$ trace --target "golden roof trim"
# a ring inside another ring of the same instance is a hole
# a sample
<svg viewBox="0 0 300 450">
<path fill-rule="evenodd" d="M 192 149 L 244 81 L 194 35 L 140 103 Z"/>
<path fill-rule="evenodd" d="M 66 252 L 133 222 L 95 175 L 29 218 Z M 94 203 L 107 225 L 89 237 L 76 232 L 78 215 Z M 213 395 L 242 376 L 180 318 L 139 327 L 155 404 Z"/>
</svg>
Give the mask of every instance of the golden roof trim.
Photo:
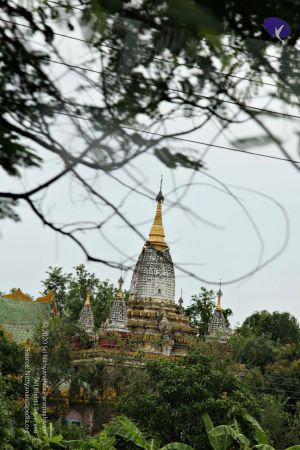
<svg viewBox="0 0 300 450">
<path fill-rule="evenodd" d="M 39 303 L 46 303 L 50 304 L 54 315 L 57 315 L 58 312 L 57 307 L 55 300 L 55 291 L 53 290 L 51 290 L 44 296 L 37 298 L 35 301 Z"/>
<path fill-rule="evenodd" d="M 28 301 L 33 301 L 32 297 L 30 295 L 23 293 L 21 289 L 19 288 L 9 294 L 3 295 L 3 298 L 7 298 L 15 300 Z"/>
<path fill-rule="evenodd" d="M 39 303 L 53 303 L 54 299 L 54 290 L 51 290 L 44 296 L 37 298 L 35 301 Z"/>
</svg>

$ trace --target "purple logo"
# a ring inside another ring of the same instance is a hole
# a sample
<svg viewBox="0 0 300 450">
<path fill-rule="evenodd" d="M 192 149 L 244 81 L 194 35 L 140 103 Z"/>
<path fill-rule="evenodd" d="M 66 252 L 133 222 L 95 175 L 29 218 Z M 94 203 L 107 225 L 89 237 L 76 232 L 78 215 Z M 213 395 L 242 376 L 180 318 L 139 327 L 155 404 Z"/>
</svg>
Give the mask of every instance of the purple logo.
<svg viewBox="0 0 300 450">
<path fill-rule="evenodd" d="M 277 17 L 270 17 L 265 19 L 263 25 L 265 29 L 272 37 L 278 38 L 281 42 L 285 42 L 283 40 L 287 38 L 291 33 L 291 29 L 288 23 L 282 19 Z"/>
</svg>

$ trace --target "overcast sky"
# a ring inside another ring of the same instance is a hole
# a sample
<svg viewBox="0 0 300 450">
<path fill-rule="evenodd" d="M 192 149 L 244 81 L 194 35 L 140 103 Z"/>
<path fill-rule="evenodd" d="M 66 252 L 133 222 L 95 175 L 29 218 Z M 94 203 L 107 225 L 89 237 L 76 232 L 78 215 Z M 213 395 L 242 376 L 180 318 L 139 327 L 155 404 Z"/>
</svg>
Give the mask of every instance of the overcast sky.
<svg viewBox="0 0 300 450">
<path fill-rule="evenodd" d="M 169 244 L 173 261 L 183 268 L 192 271 L 200 278 L 212 282 L 199 281 L 176 270 L 176 301 L 182 288 L 185 305 L 189 304 L 191 295 L 199 292 L 201 286 L 216 289 L 218 280 L 223 279 L 223 306 L 233 310 L 232 325 L 242 321 L 253 312 L 261 309 L 288 311 L 300 320 L 299 295 L 300 267 L 299 261 L 300 249 L 299 241 L 300 225 L 300 174 L 289 163 L 220 149 L 211 148 L 205 157 L 206 173 L 227 186 L 239 199 L 253 219 L 263 239 L 263 255 L 261 244 L 252 224 L 244 210 L 224 188 L 221 184 L 202 173 L 195 174 L 192 185 L 182 203 L 212 225 L 197 220 L 179 208 L 169 208 L 169 203 L 176 201 L 176 195 L 171 192 L 174 188 L 188 183 L 191 171 L 181 168 L 171 171 L 150 154 L 136 159 L 130 172 L 146 187 L 154 192 L 158 191 L 161 173 L 164 177 L 163 190 L 165 195 L 164 220 L 166 239 Z M 42 288 L 41 282 L 49 266 L 62 266 L 67 273 L 76 265 L 83 263 L 101 279 L 109 279 L 116 284 L 120 272 L 99 263 L 87 263 L 81 250 L 69 240 L 56 234 L 42 225 L 25 204 L 20 203 L 18 210 L 23 221 L 19 224 L 5 219 L 0 222 L 0 250 L 2 263 L 0 274 L 0 290 L 7 292 L 15 286 L 34 296 L 38 296 Z M 105 209 L 100 205 L 94 206 L 75 183 L 66 178 L 55 186 L 43 201 L 43 209 L 54 222 L 62 223 L 77 220 L 100 221 Z M 94 232 L 80 236 L 93 256 L 121 262 L 123 258 L 116 249 L 132 258 L 130 265 L 136 260 L 144 241 L 114 217 L 103 229 L 104 235 Z M 122 199 L 127 191 L 108 177 L 104 175 L 93 181 L 94 187 L 117 204 L 121 203 L 120 210 L 147 237 L 155 212 L 155 201 L 136 195 L 130 195 L 124 203 Z M 47 163 L 42 172 L 38 168 L 27 172 L 21 183 L 11 180 L 1 171 L 0 185 L 2 190 L 12 189 L 17 190 L 22 186 L 35 186 L 40 181 L 57 172 L 59 166 L 52 154 L 43 153 Z M 272 117 L 265 120 L 275 134 L 282 139 L 287 149 L 292 151 L 295 159 L 300 159 L 297 153 L 298 143 L 294 135 L 299 129 L 299 121 Z M 251 122 L 233 126 L 215 141 L 218 145 L 233 146 L 230 142 L 235 138 L 259 136 L 263 133 Z M 276 254 L 284 244 L 288 230 L 284 210 L 289 218 L 290 235 L 287 247 L 281 256 L 245 281 L 230 284 L 226 283 L 247 273 Z M 189 135 L 188 139 L 209 142 L 218 130 L 215 123 L 210 122 L 204 129 Z M 63 41 L 63 45 L 69 62 L 79 62 L 82 50 L 77 43 Z M 282 156 L 273 143 L 248 150 L 278 156 Z M 113 173 L 121 180 L 135 185 L 130 175 L 120 170 Z M 66 138 L 65 122 L 61 119 L 57 132 L 62 139 Z M 198 144 L 187 143 L 183 145 L 201 153 L 206 148 Z M 129 289 L 132 272 L 127 271 L 125 275 L 125 287 Z M 170 126 L 171 131 L 186 124 L 174 121 Z M 180 149 L 183 144 L 168 141 L 170 148 Z M 266 98 L 256 98 L 255 106 L 265 105 Z M 80 172 L 88 179 L 92 177 L 93 173 L 88 170 Z M 282 108 L 275 100 L 271 105 L 273 109 Z M 68 79 L 69 87 L 76 80 Z M 251 191 L 262 192 L 267 198 Z"/>
</svg>

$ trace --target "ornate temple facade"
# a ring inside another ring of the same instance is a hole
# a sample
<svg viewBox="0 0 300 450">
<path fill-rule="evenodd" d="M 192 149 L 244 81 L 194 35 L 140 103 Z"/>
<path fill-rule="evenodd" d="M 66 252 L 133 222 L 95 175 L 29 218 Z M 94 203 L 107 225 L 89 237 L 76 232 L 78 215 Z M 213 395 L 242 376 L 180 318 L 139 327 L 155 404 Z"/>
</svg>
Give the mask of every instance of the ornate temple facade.
<svg viewBox="0 0 300 450">
<path fill-rule="evenodd" d="M 133 272 L 128 303 L 128 328 L 134 336 L 140 338 L 145 351 L 167 355 L 182 355 L 187 352 L 187 348 L 195 333 L 184 314 L 182 306 L 175 303 L 175 278 L 174 267 L 168 245 L 165 240 L 165 236 L 162 218 L 162 207 L 164 199 L 161 189 L 156 198 L 157 204 L 155 217 L 148 238 L 143 247 Z"/>
<path fill-rule="evenodd" d="M 178 356 L 184 355 L 188 352 L 189 346 L 193 342 L 196 332 L 190 325 L 182 307 L 182 301 L 177 304 L 175 302 L 175 276 L 174 267 L 168 245 L 165 240 L 165 236 L 162 218 L 162 210 L 164 199 L 161 188 L 156 198 L 156 211 L 153 223 L 150 230 L 149 236 L 143 247 L 134 269 L 131 283 L 129 300 L 125 303 L 122 290 L 123 282 L 122 276 L 120 279 L 116 297 L 112 305 L 109 317 L 98 333 L 99 351 L 117 350 L 117 337 L 121 338 L 126 349 L 126 341 L 131 342 L 127 349 L 132 350 L 132 342 L 134 342 L 134 352 L 151 355 Z M 87 331 L 91 330 L 91 319 L 87 319 L 87 312 L 91 313 L 90 305 L 85 304 L 80 314 L 80 322 Z"/>
</svg>

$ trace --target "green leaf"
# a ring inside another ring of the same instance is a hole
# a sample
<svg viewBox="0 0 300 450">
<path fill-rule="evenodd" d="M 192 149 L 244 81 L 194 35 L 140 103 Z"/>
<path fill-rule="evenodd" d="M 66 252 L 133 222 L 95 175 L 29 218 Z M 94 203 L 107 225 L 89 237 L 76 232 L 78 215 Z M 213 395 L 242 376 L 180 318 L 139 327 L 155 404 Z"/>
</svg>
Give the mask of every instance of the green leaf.
<svg viewBox="0 0 300 450">
<path fill-rule="evenodd" d="M 168 444 L 161 448 L 160 450 L 195 450 L 192 447 L 183 443 L 175 442 Z"/>
<path fill-rule="evenodd" d="M 205 426 L 206 431 L 208 434 L 210 430 L 211 431 L 214 427 L 214 426 L 208 413 L 206 411 L 202 416 Z"/>
<path fill-rule="evenodd" d="M 69 441 L 64 441 L 64 444 L 67 445 L 68 448 L 72 449 L 89 450 L 92 448 L 93 448 L 90 443 L 86 441 L 76 440 L 73 440 Z"/>
<path fill-rule="evenodd" d="M 17 205 L 17 201 L 12 199 L 6 198 L 2 198 L 4 199 L 0 199 L 0 220 L 6 218 L 8 218 L 16 222 L 21 220 L 20 219 L 20 218 L 13 208 Z"/>
<path fill-rule="evenodd" d="M 148 449 L 149 446 L 145 438 L 142 433 L 134 423 L 124 416 L 120 416 L 115 419 L 112 423 L 105 426 L 104 431 L 109 435 L 115 436 L 119 436 L 135 444 L 135 445 L 144 449 Z"/>
<path fill-rule="evenodd" d="M 267 444 L 259 444 L 257 445 L 256 445 L 253 447 L 261 450 L 276 450 L 273 447 Z"/>
<path fill-rule="evenodd" d="M 209 440 L 211 444 L 215 450 L 227 450 L 233 442 L 233 438 L 234 432 L 230 426 L 225 425 L 221 425 L 209 431 L 208 436 Z"/>
<path fill-rule="evenodd" d="M 247 414 L 246 413 L 245 418 L 249 423 L 251 423 L 255 430 L 255 432 L 256 438 L 259 444 L 269 444 L 269 441 L 267 436 L 265 432 L 257 421 L 251 415 Z"/>
</svg>

